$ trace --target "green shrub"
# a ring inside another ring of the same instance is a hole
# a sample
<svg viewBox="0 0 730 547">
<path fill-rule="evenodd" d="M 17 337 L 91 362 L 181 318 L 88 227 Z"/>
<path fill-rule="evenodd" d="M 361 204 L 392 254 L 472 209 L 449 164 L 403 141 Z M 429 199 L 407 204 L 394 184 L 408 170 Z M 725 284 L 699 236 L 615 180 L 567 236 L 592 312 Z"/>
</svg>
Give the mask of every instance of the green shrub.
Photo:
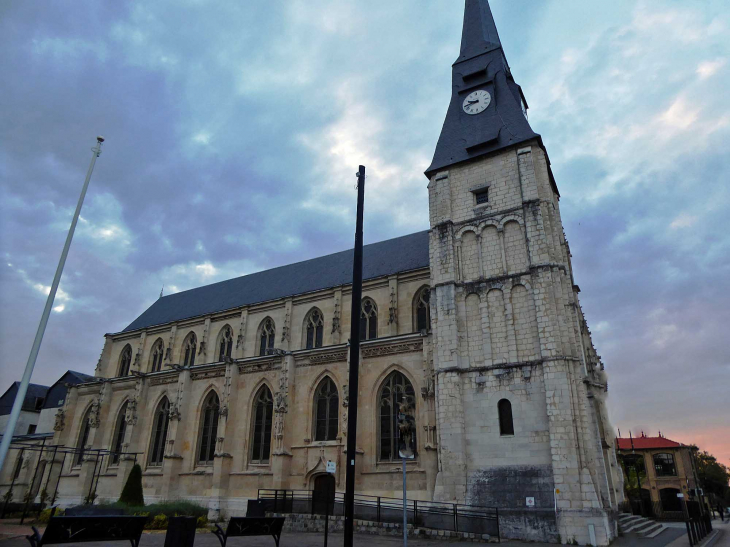
<svg viewBox="0 0 730 547">
<path fill-rule="evenodd" d="M 51 514 L 53 510 L 52 508 L 48 508 L 43 510 L 37 520 L 38 523 L 47 524 L 49 521 Z M 64 509 L 57 509 L 54 516 L 62 516 L 64 513 Z"/>
<path fill-rule="evenodd" d="M 208 520 L 207 515 L 202 515 L 197 518 L 197 522 L 196 527 L 199 528 L 207 528 L 209 524 Z"/>
<path fill-rule="evenodd" d="M 131 506 L 144 506 L 144 499 L 142 485 L 142 471 L 139 464 L 135 464 L 132 469 L 127 480 L 118 502 Z"/>
<path fill-rule="evenodd" d="M 158 530 L 162 530 L 167 529 L 168 523 L 168 517 L 163 514 L 158 514 L 153 517 L 151 521 L 150 519 L 145 526 L 145 529 Z"/>
</svg>

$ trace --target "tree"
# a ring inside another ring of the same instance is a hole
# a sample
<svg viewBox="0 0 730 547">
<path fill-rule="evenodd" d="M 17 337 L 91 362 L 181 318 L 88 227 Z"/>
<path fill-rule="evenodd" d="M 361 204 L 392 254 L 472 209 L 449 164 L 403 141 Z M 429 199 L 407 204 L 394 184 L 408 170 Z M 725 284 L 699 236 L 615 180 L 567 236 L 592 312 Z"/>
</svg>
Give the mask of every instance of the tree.
<svg viewBox="0 0 730 547">
<path fill-rule="evenodd" d="M 142 483 L 142 470 L 139 464 L 135 464 L 130 473 L 120 496 L 119 502 L 131 506 L 144 506 L 144 501 Z"/>
<path fill-rule="evenodd" d="M 619 461 L 622 466 L 624 477 L 624 487 L 627 499 L 640 499 L 641 487 L 642 482 L 646 479 L 646 473 L 645 464 L 643 456 L 632 454 L 619 455 Z"/>
<path fill-rule="evenodd" d="M 712 494 L 721 499 L 726 499 L 730 494 L 730 488 L 728 484 L 730 480 L 730 469 L 716 460 L 716 458 L 707 452 L 698 450 L 695 454 L 699 481 L 701 486 L 706 494 Z"/>
</svg>

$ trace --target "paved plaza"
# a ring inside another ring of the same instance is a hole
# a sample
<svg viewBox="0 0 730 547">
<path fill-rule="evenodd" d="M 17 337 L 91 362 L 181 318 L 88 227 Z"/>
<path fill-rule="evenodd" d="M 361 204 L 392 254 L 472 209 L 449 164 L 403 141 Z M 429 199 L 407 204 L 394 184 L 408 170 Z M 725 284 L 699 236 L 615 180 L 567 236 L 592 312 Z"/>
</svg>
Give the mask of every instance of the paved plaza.
<svg viewBox="0 0 730 547">
<path fill-rule="evenodd" d="M 655 538 L 649 539 L 640 538 L 634 534 L 628 534 L 611 543 L 613 547 L 690 547 L 684 527 L 682 523 L 672 523 L 670 527 Z M 30 532 L 30 527 L 17 525 L 6 520 L 0 522 L 0 547 L 27 547 L 29 544 L 24 535 Z M 280 547 L 320 547 L 324 545 L 324 535 L 315 533 L 286 533 L 281 536 Z M 716 531 L 697 547 L 730 547 L 730 523 L 714 520 L 713 525 Z M 372 535 L 355 535 L 355 544 L 359 547 L 394 547 L 402 545 L 402 539 L 398 537 L 384 537 Z M 251 538 L 231 538 L 228 542 L 229 547 L 275 547 L 274 540 L 270 537 L 253 537 Z M 409 539 L 408 544 L 412 547 L 438 547 L 442 545 L 480 545 L 471 542 L 421 539 Z M 143 534 L 140 547 L 163 547 L 165 539 L 165 533 L 153 532 Z M 218 547 L 220 543 L 214 535 L 209 533 L 197 533 L 195 547 Z M 328 547 L 343 547 L 343 533 L 329 535 Z M 527 543 L 512 541 L 502 541 L 510 547 L 536 547 L 552 545 L 540 543 Z M 111 545 L 127 546 L 128 542 L 121 541 L 114 543 L 100 543 L 66 544 L 72 547 Z"/>
</svg>

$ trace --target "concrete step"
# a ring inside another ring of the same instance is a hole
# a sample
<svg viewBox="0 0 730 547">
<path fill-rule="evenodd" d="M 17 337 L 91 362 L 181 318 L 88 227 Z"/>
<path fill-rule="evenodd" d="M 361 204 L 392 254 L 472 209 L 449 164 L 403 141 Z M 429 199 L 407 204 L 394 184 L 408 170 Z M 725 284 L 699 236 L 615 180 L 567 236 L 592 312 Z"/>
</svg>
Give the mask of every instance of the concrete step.
<svg viewBox="0 0 730 547">
<path fill-rule="evenodd" d="M 661 533 L 668 528 L 663 524 L 655 522 L 653 526 L 638 533 L 641 538 L 650 539 L 655 537 Z"/>
<path fill-rule="evenodd" d="M 636 516 L 632 516 L 634 517 L 624 519 L 619 521 L 619 528 L 624 532 L 628 532 L 645 523 L 650 522 L 646 519 L 642 517 Z"/>
<path fill-rule="evenodd" d="M 653 528 L 657 524 L 652 521 L 647 520 L 642 522 L 631 528 L 630 532 L 631 531 L 639 534 L 649 529 Z"/>
</svg>

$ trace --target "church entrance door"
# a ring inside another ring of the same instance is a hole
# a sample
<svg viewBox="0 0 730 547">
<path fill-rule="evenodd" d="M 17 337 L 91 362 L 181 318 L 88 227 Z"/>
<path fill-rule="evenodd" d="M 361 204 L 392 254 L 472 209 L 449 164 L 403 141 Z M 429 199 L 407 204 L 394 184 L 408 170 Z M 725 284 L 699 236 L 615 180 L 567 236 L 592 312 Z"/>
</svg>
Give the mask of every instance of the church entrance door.
<svg viewBox="0 0 730 547">
<path fill-rule="evenodd" d="M 335 497 L 335 478 L 330 474 L 316 476 L 314 480 L 313 501 L 313 512 L 316 514 L 324 514 L 327 508 L 326 504 L 329 503 L 329 512 L 332 513 Z"/>
</svg>

